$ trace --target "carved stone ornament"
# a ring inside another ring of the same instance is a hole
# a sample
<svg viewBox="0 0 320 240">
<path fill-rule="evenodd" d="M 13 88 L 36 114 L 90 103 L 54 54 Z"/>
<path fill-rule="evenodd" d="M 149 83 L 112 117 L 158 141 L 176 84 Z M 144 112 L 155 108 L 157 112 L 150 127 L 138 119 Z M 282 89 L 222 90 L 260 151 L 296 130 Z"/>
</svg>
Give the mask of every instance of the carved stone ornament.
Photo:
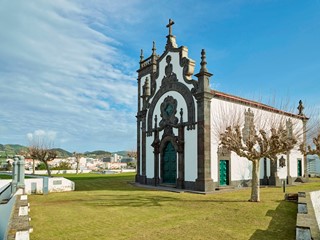
<svg viewBox="0 0 320 240">
<path fill-rule="evenodd" d="M 176 82 L 178 81 L 177 77 L 175 73 L 173 73 L 173 66 L 171 62 L 171 58 L 172 59 L 170 55 L 169 54 L 166 58 L 167 66 L 166 64 L 165 71 L 165 75 L 163 79 L 162 80 L 162 85 L 160 86 L 166 85 L 164 84 Z"/>
<path fill-rule="evenodd" d="M 173 96 L 170 96 L 166 97 L 160 107 L 162 120 L 161 120 L 159 124 L 161 128 L 167 125 L 176 125 L 178 122 L 178 118 L 175 116 L 177 112 L 177 100 L 172 97 Z"/>
<path fill-rule="evenodd" d="M 229 156 L 231 153 L 232 152 L 225 147 L 219 147 L 218 150 L 218 155 L 223 156 Z"/>
<path fill-rule="evenodd" d="M 151 136 L 152 130 L 152 123 L 154 110 L 157 105 L 158 102 L 162 96 L 168 92 L 174 91 L 179 93 L 183 97 L 185 102 L 187 106 L 187 120 L 183 123 L 187 126 L 187 130 L 191 130 L 195 129 L 196 122 L 195 115 L 195 103 L 193 99 L 193 96 L 188 87 L 184 84 L 180 82 L 176 81 L 172 82 L 174 83 L 165 82 L 167 83 L 163 84 L 159 90 L 152 99 L 148 107 L 149 109 L 147 119 L 147 136 Z"/>
</svg>

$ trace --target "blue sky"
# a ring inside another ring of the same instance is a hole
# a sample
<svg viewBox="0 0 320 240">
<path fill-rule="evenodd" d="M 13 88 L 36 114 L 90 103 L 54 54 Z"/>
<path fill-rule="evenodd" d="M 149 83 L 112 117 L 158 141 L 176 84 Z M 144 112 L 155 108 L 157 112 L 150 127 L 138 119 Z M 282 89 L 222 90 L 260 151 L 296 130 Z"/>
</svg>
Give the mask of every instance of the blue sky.
<svg viewBox="0 0 320 240">
<path fill-rule="evenodd" d="M 208 68 L 214 75 L 211 81 L 212 88 L 224 92 L 268 103 L 270 99 L 288 100 L 295 107 L 301 98 L 307 107 L 319 110 L 320 100 L 320 0 L 246 0 L 202 1 L 180 0 L 176 1 L 140 0 L 119 1 L 103 0 L 57 0 L 53 1 L 41 0 L 1 0 L 0 5 L 0 137 L 0 144 L 14 143 L 28 145 L 31 136 L 43 135 L 51 139 L 56 147 L 82 152 L 100 149 L 111 151 L 135 149 L 136 143 L 136 71 L 139 66 L 140 48 L 144 49 L 145 57 L 151 55 L 152 41 L 156 42 L 158 55 L 163 52 L 168 31 L 165 26 L 170 18 L 174 19 L 173 33 L 176 37 L 179 46 L 183 45 L 189 48 L 189 57 L 196 61 L 196 74 L 199 69 L 200 53 L 202 48 L 206 49 Z"/>
</svg>

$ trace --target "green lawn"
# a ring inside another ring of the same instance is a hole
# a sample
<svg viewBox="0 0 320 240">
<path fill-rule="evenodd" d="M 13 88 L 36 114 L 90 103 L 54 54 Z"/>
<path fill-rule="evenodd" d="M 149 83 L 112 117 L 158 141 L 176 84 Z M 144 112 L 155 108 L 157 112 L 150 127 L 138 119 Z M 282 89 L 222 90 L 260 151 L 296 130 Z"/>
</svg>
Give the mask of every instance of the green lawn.
<svg viewBox="0 0 320 240">
<path fill-rule="evenodd" d="M 249 203 L 250 188 L 229 192 L 222 192 L 206 195 L 187 193 L 177 193 L 151 190 L 136 187 L 129 183 L 134 181 L 134 174 L 99 175 L 89 174 L 80 175 L 64 175 L 76 183 L 76 191 L 64 193 L 51 193 L 47 195 L 33 195 L 29 196 L 31 207 L 31 221 L 34 231 L 31 235 L 31 240 L 40 239 L 78 239 L 82 240 L 89 239 L 177 239 L 217 239 L 221 240 L 230 239 L 256 239 L 260 240 L 267 239 L 295 239 L 295 227 L 297 208 L 295 203 L 283 201 L 284 195 L 281 188 L 261 188 L 261 203 Z M 320 178 L 309 183 L 287 188 L 287 192 L 307 191 L 320 189 Z"/>
<path fill-rule="evenodd" d="M 4 174 L 0 174 L 0 179 L 12 179 L 12 176 L 10 175 Z"/>
</svg>

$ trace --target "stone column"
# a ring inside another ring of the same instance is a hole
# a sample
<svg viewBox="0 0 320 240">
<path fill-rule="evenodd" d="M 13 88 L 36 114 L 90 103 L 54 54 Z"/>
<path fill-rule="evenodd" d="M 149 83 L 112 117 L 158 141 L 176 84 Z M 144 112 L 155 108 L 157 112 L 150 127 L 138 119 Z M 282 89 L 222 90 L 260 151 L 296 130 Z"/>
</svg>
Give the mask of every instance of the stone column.
<svg viewBox="0 0 320 240">
<path fill-rule="evenodd" d="M 290 173 L 290 154 L 288 151 L 286 158 L 287 156 L 287 185 L 292 185 L 293 181 L 291 176 Z"/>
<path fill-rule="evenodd" d="M 181 123 L 178 130 L 178 175 L 177 184 L 177 188 L 182 189 L 186 188 L 185 187 L 184 183 L 185 179 L 185 172 L 184 174 L 185 169 L 185 165 L 184 152 L 185 148 L 184 143 L 185 143 L 184 138 L 185 140 L 184 131 L 184 125 Z"/>
<path fill-rule="evenodd" d="M 17 189 L 18 179 L 18 159 L 19 161 L 18 157 L 15 156 L 14 159 L 12 173 L 12 177 L 11 192 L 14 193 L 15 193 Z"/>
<path fill-rule="evenodd" d="M 135 182 L 140 182 L 140 165 L 141 157 L 140 159 L 141 148 L 140 144 L 141 128 L 141 121 L 139 113 L 139 111 L 136 118 L 137 118 L 137 156 L 136 171 Z"/>
<path fill-rule="evenodd" d="M 146 110 L 143 110 L 142 113 L 142 135 L 141 158 L 141 170 L 140 183 L 142 184 L 146 184 L 146 148 Z"/>
<path fill-rule="evenodd" d="M 198 134 L 197 138 L 198 158 L 197 165 L 198 172 L 198 176 L 196 180 L 196 190 L 204 192 L 209 192 L 214 190 L 213 183 L 211 176 L 211 100 L 213 96 L 211 92 L 210 85 L 210 77 L 213 75 L 207 71 L 206 64 L 206 58 L 204 48 L 201 53 L 201 68 L 199 73 L 195 75 L 198 79 L 198 90 L 195 96 L 197 100 L 197 128 Z"/>
<path fill-rule="evenodd" d="M 304 153 L 303 158 L 303 165 L 304 169 L 303 174 L 304 179 L 307 183 L 309 180 L 309 178 L 307 166 L 307 157 Z M 306 137 L 307 125 L 306 127 L 308 119 L 305 117 L 303 120 L 303 142 L 305 149 L 306 147 Z"/>
<path fill-rule="evenodd" d="M 269 185 L 269 180 L 267 174 L 267 158 L 264 158 L 263 162 L 264 164 L 263 163 L 264 171 L 264 176 L 262 180 L 262 184 L 260 185 Z"/>
<path fill-rule="evenodd" d="M 17 163 L 18 167 L 18 173 L 17 173 L 18 175 L 17 188 L 23 188 L 24 190 L 25 186 L 25 181 L 24 183 L 25 175 L 25 163 L 24 158 L 23 156 L 19 156 L 18 159 Z"/>
<path fill-rule="evenodd" d="M 278 175 L 277 170 L 277 166 L 278 160 L 272 161 L 271 159 L 270 161 L 270 173 L 269 184 L 275 186 L 281 186 L 281 182 Z"/>
<path fill-rule="evenodd" d="M 159 177 L 159 158 L 160 150 L 159 152 L 160 142 L 159 135 L 159 131 L 157 127 L 157 116 L 156 114 L 154 121 L 155 121 L 154 132 L 154 140 L 152 144 L 152 146 L 154 149 L 154 184 L 155 186 L 159 185 L 160 180 Z"/>
</svg>

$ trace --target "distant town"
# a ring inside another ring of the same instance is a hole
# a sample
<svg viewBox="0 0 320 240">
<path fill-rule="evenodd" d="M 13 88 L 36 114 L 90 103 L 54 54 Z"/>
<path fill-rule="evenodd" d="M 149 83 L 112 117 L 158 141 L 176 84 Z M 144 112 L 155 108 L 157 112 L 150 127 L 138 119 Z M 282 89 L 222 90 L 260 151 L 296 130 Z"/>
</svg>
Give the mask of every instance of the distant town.
<svg viewBox="0 0 320 240">
<path fill-rule="evenodd" d="M 57 157 L 53 160 L 48 162 L 49 168 L 52 170 L 72 170 L 82 172 L 94 171 L 98 172 L 102 172 L 105 170 L 111 170 L 136 169 L 136 156 L 134 151 L 121 151 L 113 153 L 105 151 L 100 150 L 91 152 L 79 153 L 71 153 L 65 150 L 56 148 L 55 150 L 57 153 Z M 25 169 L 30 173 L 41 170 L 46 170 L 44 165 L 40 160 L 29 158 L 27 152 L 28 148 L 24 146 L 18 145 L 9 144 L 5 145 L 0 145 L 0 170 L 11 170 L 13 162 L 13 155 L 25 155 Z"/>
</svg>

